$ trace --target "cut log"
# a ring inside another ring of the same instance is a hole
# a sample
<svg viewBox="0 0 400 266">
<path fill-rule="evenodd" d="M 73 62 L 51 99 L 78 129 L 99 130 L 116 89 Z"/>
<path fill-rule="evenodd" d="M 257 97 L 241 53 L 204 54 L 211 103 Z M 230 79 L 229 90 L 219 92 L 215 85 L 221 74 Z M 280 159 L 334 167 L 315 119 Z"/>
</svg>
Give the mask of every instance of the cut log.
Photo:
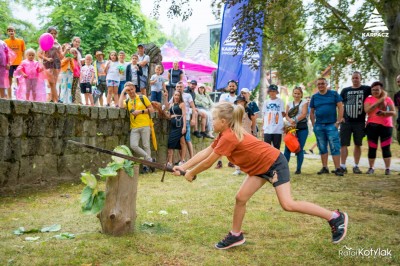
<svg viewBox="0 0 400 266">
<path fill-rule="evenodd" d="M 106 198 L 104 207 L 98 216 L 102 227 L 102 233 L 115 236 L 120 236 L 134 232 L 136 216 L 136 202 L 139 171 L 139 165 L 134 165 L 134 176 L 132 177 L 126 174 L 124 170 L 119 170 L 116 177 L 107 178 L 106 185 Z"/>
</svg>

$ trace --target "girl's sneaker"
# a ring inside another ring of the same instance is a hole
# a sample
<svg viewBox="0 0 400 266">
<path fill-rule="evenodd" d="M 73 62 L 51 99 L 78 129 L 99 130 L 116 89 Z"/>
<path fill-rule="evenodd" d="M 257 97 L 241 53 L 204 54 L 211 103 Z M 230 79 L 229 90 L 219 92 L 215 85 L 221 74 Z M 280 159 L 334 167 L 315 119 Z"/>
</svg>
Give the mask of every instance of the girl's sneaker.
<svg viewBox="0 0 400 266">
<path fill-rule="evenodd" d="M 215 245 L 215 248 L 220 249 L 222 250 L 231 248 L 232 247 L 241 245 L 246 242 L 242 232 L 241 231 L 239 236 L 234 236 L 230 231 L 227 236 L 225 238 Z"/>
<path fill-rule="evenodd" d="M 336 211 L 339 215 L 338 217 L 329 221 L 328 220 L 330 227 L 331 225 L 332 237 L 332 243 L 336 244 L 343 240 L 345 238 L 347 231 L 348 221 L 348 217 L 347 213 L 338 211 Z"/>
<path fill-rule="evenodd" d="M 242 174 L 241 170 L 238 169 L 236 170 L 235 171 L 232 175 L 236 175 L 237 176 Z"/>
<path fill-rule="evenodd" d="M 391 173 L 390 169 L 385 169 L 385 175 L 390 175 Z"/>
<path fill-rule="evenodd" d="M 367 172 L 365 173 L 368 174 L 374 174 L 374 169 L 373 168 L 369 168 Z"/>
</svg>

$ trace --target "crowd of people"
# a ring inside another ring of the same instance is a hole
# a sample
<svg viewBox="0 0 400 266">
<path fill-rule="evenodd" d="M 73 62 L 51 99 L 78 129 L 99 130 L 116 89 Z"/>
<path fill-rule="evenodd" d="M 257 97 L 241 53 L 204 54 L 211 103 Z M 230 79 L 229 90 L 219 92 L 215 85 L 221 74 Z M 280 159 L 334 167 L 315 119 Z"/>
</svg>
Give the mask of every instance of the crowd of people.
<svg viewBox="0 0 400 266">
<path fill-rule="evenodd" d="M 58 102 L 68 104 L 82 104 L 121 108 L 127 108 L 131 114 L 131 147 L 137 154 L 151 160 L 150 143 L 150 127 L 154 104 L 163 108 L 164 116 L 170 119 L 171 127 L 168 143 L 168 163 L 173 165 L 173 149 L 180 149 L 179 164 L 184 164 L 187 157 L 192 158 L 194 153 L 191 137 L 192 133 L 197 138 L 213 138 L 212 111 L 214 104 L 203 85 L 198 86 L 197 80 L 191 80 L 185 89 L 184 73 L 179 67 L 178 62 L 174 62 L 172 69 L 167 70 L 167 79 L 161 75 L 164 70 L 159 64 L 151 74 L 149 68 L 150 58 L 145 53 L 144 44 L 137 45 L 137 52 L 130 56 L 130 62 L 125 62 L 126 56 L 124 51 L 111 51 L 107 56 L 101 51 L 97 51 L 93 57 L 90 53 L 85 55 L 80 47 L 81 41 L 80 37 L 74 37 L 70 43 L 58 44 L 57 39 L 57 28 L 49 27 L 47 31 L 55 40 L 53 46 L 48 50 L 26 48 L 23 40 L 16 37 L 16 29 L 10 25 L 6 30 L 9 38 L 0 42 L 0 97 L 12 99 L 12 78 L 17 80 L 16 99 L 23 100 Z M 308 98 L 303 98 L 303 88 L 297 85 L 292 91 L 293 101 L 286 104 L 279 97 L 279 87 L 271 83 L 267 89 L 268 97 L 260 110 L 256 103 L 250 100 L 251 91 L 247 88 L 240 88 L 235 80 L 228 81 L 225 92 L 220 95 L 219 101 L 243 106 L 246 114 L 243 118 L 242 123 L 247 133 L 258 136 L 260 130 L 262 139 L 280 151 L 286 127 L 295 128 L 300 151 L 296 152 L 297 164 L 294 174 L 301 174 L 305 151 L 304 148 L 309 132 L 314 131 L 316 138 L 316 145 L 320 152 L 322 167 L 318 174 L 328 174 L 328 145 L 335 169 L 331 172 L 341 177 L 347 173 L 346 162 L 351 139 L 354 143 L 354 164 L 351 171 L 356 174 L 362 174 L 359 164 L 363 137 L 367 135 L 369 167 L 366 173 L 371 175 L 375 171 L 374 166 L 379 140 L 385 165 L 385 174 L 390 175 L 392 133 L 393 129 L 392 116 L 396 115 L 395 106 L 400 107 L 400 92 L 396 94 L 393 101 L 386 93 L 382 83 L 376 82 L 369 86 L 361 84 L 362 77 L 360 72 L 353 72 L 352 77 L 352 86 L 342 89 L 340 93 L 329 89 L 324 78 L 317 79 L 318 92 Z M 292 152 L 286 144 L 283 153 L 288 162 Z M 234 175 L 242 174 L 240 168 L 229 161 L 228 166 L 236 168 Z M 257 118 L 262 118 L 262 127 L 257 127 Z M 222 168 L 222 161 L 218 159 L 216 169 Z M 137 146 L 142 139 L 143 149 Z M 397 80 L 400 87 L 400 75 Z"/>
</svg>

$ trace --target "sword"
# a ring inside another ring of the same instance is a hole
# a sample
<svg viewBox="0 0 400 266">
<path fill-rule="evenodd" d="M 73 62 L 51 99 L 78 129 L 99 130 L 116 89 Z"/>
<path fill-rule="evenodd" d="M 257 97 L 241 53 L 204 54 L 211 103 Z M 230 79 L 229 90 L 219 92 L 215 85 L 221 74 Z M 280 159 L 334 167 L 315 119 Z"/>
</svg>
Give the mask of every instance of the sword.
<svg viewBox="0 0 400 266">
<path fill-rule="evenodd" d="M 147 166 L 153 167 L 160 170 L 163 170 L 164 172 L 161 182 L 163 182 L 165 171 L 170 172 L 176 172 L 172 169 L 173 168 L 166 165 L 159 163 L 149 161 L 132 156 L 127 155 L 108 150 L 97 147 L 83 143 L 74 141 L 72 140 L 68 140 L 68 143 L 78 146 L 94 150 L 104 153 L 122 158 L 139 163 L 140 163 Z M 184 176 L 186 173 L 186 171 L 179 171 L 181 176 Z M 196 179 L 196 175 L 193 179 L 194 180 Z"/>
</svg>

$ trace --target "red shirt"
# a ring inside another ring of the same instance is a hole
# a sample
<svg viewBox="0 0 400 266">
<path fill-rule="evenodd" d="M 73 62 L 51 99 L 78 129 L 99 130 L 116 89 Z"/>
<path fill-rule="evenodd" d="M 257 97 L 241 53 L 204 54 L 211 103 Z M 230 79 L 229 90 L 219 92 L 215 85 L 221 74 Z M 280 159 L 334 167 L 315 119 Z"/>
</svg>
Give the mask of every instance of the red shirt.
<svg viewBox="0 0 400 266">
<path fill-rule="evenodd" d="M 280 154 L 280 151 L 265 142 L 258 139 L 250 134 L 245 133 L 242 141 L 240 143 L 232 129 L 228 128 L 219 134 L 218 136 L 211 145 L 215 153 L 222 156 L 226 156 L 230 162 L 240 167 L 241 170 L 251 176 L 263 174 L 268 171 L 275 162 Z"/>
</svg>

